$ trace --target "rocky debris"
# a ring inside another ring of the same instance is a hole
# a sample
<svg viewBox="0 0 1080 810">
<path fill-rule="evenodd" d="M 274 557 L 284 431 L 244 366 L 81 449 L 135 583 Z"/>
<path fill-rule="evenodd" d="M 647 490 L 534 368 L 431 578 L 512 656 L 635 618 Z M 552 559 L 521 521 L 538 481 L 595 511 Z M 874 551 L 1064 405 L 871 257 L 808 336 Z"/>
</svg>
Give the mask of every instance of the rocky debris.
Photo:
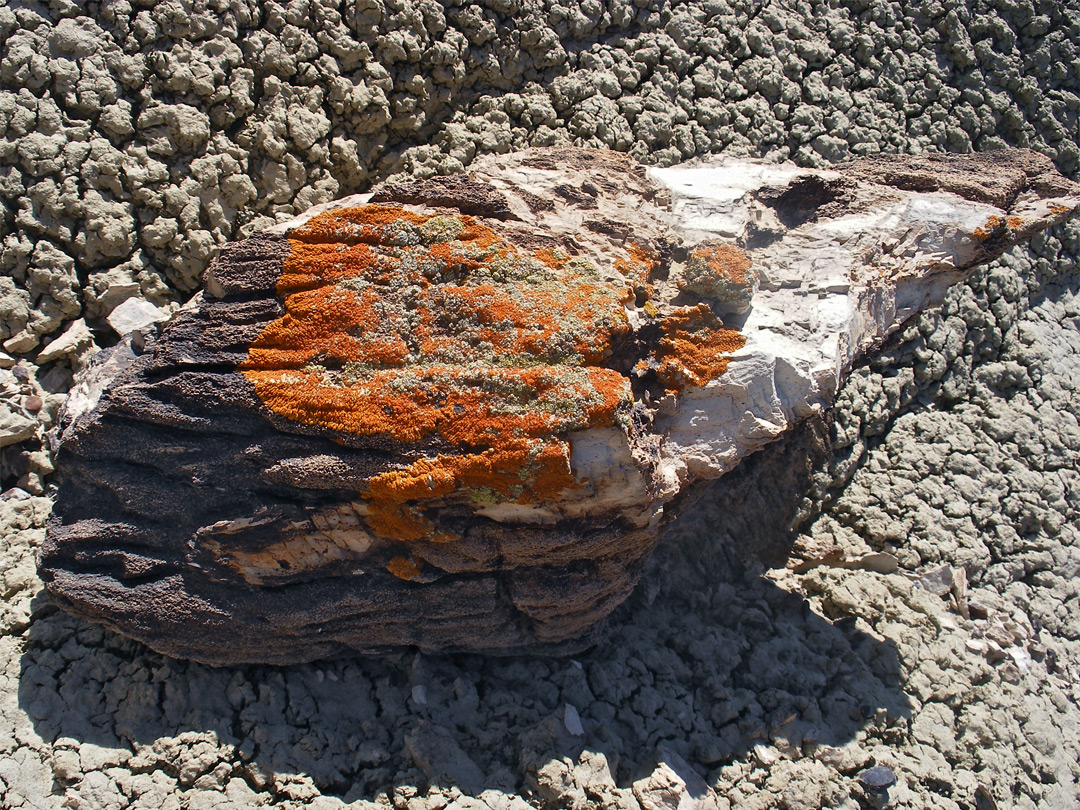
<svg viewBox="0 0 1080 810">
<path fill-rule="evenodd" d="M 920 575 L 918 581 L 920 586 L 937 596 L 943 597 L 951 592 L 954 584 L 954 572 L 951 566 L 943 565 Z"/>
<path fill-rule="evenodd" d="M 867 797 L 875 807 L 885 807 L 890 803 L 889 788 L 897 783 L 896 775 L 891 768 L 879 765 L 868 769 L 858 774 L 857 781 L 865 790 Z"/>
<path fill-rule="evenodd" d="M 478 162 L 469 179 L 405 188 L 408 204 L 373 204 L 366 195 L 329 204 L 228 248 L 211 270 L 207 289 L 156 340 L 120 343 L 100 362 L 85 393 L 71 398 L 60 436 L 64 486 L 40 561 L 50 592 L 65 608 L 116 627 L 166 653 L 215 663 L 288 662 L 410 644 L 426 650 L 563 651 L 591 641 L 600 621 L 626 598 L 658 536 L 667 504 L 698 482 L 716 479 L 802 420 L 826 410 L 852 364 L 981 261 L 1074 212 L 1080 193 L 1031 153 L 937 160 L 941 190 L 928 194 L 846 179 L 843 169 L 814 171 L 740 160 L 647 171 L 616 154 L 549 148 Z M 1005 210 L 955 195 L 993 170 L 1016 182 Z M 112 323 L 150 306 L 131 298 L 109 315 Z"/>
<path fill-rule="evenodd" d="M 92 334 L 83 319 L 79 318 L 71 323 L 61 335 L 49 343 L 35 358 L 35 363 L 40 366 L 63 359 L 68 359 L 74 369 L 81 369 L 97 353 L 98 348 L 94 342 Z"/>
<path fill-rule="evenodd" d="M 586 744 L 584 728 L 579 734 L 580 718 L 567 724 L 567 716 L 577 716 L 576 708 L 570 715 L 571 704 L 566 704 L 562 713 L 553 713 L 520 735 L 519 741 L 520 753 L 519 766 L 530 789 L 544 806 L 554 808 L 586 808 L 597 805 L 632 810 L 639 805 L 631 789 L 616 784 L 617 761 L 601 751 L 591 750 Z"/>
<path fill-rule="evenodd" d="M 69 372 L 58 369 L 51 371 L 39 382 L 33 365 L 22 362 L 9 369 L 0 369 L 0 480 L 5 481 L 3 494 L 18 498 L 30 494 L 39 495 L 45 492 L 45 478 L 54 471 L 51 454 L 42 447 L 42 438 L 50 427 L 64 399 L 63 395 L 48 388 L 62 385 Z"/>
<path fill-rule="evenodd" d="M 0 405 L 0 446 L 18 443 L 33 437 L 37 431 L 37 424 L 34 419 L 17 411 L 12 411 L 8 405 Z"/>
<path fill-rule="evenodd" d="M 965 643 L 966 649 L 974 654 L 984 656 L 989 663 L 996 665 L 1005 664 L 1002 668 L 1002 676 L 1015 683 L 1032 671 L 1033 658 L 1041 659 L 1050 653 L 1040 640 L 1040 633 L 1035 630 L 1027 616 L 1020 612 L 1010 617 L 996 612 L 991 616 L 971 619 L 967 624 L 971 636 Z"/>
<path fill-rule="evenodd" d="M 896 783 L 896 777 L 894 773 L 890 768 L 883 766 L 875 766 L 862 772 L 858 776 L 858 781 L 866 787 L 876 792 L 883 792 Z"/>
</svg>

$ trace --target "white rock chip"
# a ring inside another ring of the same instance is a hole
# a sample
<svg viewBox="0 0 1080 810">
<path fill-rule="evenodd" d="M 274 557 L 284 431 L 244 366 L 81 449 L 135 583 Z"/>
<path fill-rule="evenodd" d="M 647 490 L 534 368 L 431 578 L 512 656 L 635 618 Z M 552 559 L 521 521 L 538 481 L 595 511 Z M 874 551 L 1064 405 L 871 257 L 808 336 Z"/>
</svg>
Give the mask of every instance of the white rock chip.
<svg viewBox="0 0 1080 810">
<path fill-rule="evenodd" d="M 132 297 L 128 299 L 116 307 L 106 319 L 109 324 L 118 335 L 123 336 L 131 333 L 137 329 L 141 329 L 167 319 L 171 313 L 167 309 L 157 307 L 144 299 Z"/>
<path fill-rule="evenodd" d="M 578 710 L 572 704 L 566 704 L 564 710 L 564 724 L 566 729 L 571 735 L 578 736 L 582 736 L 584 731 Z"/>
</svg>

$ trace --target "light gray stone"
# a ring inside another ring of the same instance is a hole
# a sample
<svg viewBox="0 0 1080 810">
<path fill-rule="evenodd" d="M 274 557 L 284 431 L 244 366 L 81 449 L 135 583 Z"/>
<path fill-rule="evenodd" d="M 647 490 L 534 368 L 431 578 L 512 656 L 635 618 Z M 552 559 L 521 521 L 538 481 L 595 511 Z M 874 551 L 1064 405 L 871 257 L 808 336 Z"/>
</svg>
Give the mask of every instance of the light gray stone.
<svg viewBox="0 0 1080 810">
<path fill-rule="evenodd" d="M 171 314 L 168 310 L 160 308 L 141 298 L 133 297 L 127 299 L 120 304 L 106 317 L 110 326 L 118 335 L 123 336 L 130 334 L 136 330 L 140 330 L 167 319 Z"/>
</svg>

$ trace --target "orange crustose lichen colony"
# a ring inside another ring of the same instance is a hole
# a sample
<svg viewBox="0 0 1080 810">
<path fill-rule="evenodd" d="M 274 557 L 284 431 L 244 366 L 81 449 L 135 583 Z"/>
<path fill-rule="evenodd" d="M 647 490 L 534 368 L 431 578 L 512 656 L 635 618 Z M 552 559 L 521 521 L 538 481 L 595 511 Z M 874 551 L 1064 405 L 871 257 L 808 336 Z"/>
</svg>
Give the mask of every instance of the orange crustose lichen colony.
<svg viewBox="0 0 1080 810">
<path fill-rule="evenodd" d="M 995 236 L 999 236 L 1010 230 L 1015 231 L 1019 230 L 1025 226 L 1026 222 L 1021 216 L 1010 216 L 1004 217 L 997 215 L 990 215 L 983 226 L 976 228 L 973 233 L 974 238 L 980 241 L 986 241 Z"/>
<path fill-rule="evenodd" d="M 735 305 L 739 308 L 748 307 L 753 293 L 750 270 L 751 262 L 746 252 L 733 245 L 725 244 L 718 245 L 712 244 L 697 248 L 690 255 L 681 284 L 683 289 L 708 299 L 728 305 Z"/>
<path fill-rule="evenodd" d="M 630 332 L 624 304 L 645 279 L 603 280 L 592 265 L 559 249 L 530 251 L 517 247 L 474 218 L 456 213 L 417 213 L 400 207 L 368 205 L 322 213 L 289 234 L 290 250 L 276 288 L 286 312 L 262 331 L 240 369 L 267 408 L 292 421 L 357 436 L 386 436 L 407 444 L 435 438 L 427 445 L 446 448 L 371 478 L 366 486 L 367 520 L 372 533 L 395 541 L 448 540 L 420 511 L 428 503 L 458 495 L 478 503 L 551 501 L 576 484 L 570 466 L 569 432 L 614 424 L 617 410 L 631 401 L 628 377 L 604 365 L 615 339 Z M 717 340 L 716 330 L 692 331 L 709 320 L 695 310 L 673 320 L 659 353 L 685 366 L 690 382 L 700 383 L 720 368 L 721 358 L 704 359 L 703 353 L 732 350 L 732 339 Z M 391 568 L 396 575 L 414 578 L 416 571 L 397 560 Z"/>
<path fill-rule="evenodd" d="M 663 335 L 655 357 L 660 361 L 659 378 L 672 390 L 680 390 L 691 385 L 703 386 L 710 380 L 718 378 L 727 368 L 730 354 L 745 345 L 745 338 L 739 333 L 725 328 L 706 303 L 677 309 L 662 319 Z"/>
</svg>

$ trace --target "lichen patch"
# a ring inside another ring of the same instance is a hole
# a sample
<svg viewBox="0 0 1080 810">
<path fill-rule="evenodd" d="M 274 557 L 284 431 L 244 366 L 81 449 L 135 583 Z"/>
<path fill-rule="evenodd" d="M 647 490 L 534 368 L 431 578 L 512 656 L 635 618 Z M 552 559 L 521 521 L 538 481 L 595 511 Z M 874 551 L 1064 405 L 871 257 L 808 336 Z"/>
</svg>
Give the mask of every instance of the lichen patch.
<svg viewBox="0 0 1080 810">
<path fill-rule="evenodd" d="M 735 330 L 727 329 L 706 303 L 678 309 L 662 319 L 663 336 L 655 355 L 659 363 L 658 375 L 661 381 L 671 389 L 678 391 L 690 386 L 702 386 L 723 374 L 727 368 L 731 354 L 742 348 L 746 342 L 744 336 Z"/>
<path fill-rule="evenodd" d="M 749 307 L 754 291 L 754 280 L 751 270 L 751 262 L 747 253 L 734 245 L 723 244 L 702 246 L 692 251 L 679 284 L 683 290 L 718 303 L 724 311 L 743 311 Z"/>
<path fill-rule="evenodd" d="M 371 205 L 321 214 L 290 234 L 290 251 L 277 286 L 286 311 L 253 342 L 240 369 L 270 410 L 292 421 L 352 436 L 386 435 L 407 444 L 435 437 L 458 451 L 422 458 L 369 480 L 367 524 L 377 536 L 405 541 L 434 538 L 436 527 L 423 511 L 427 505 L 453 498 L 537 503 L 551 500 L 575 484 L 570 469 L 567 433 L 614 424 L 617 410 L 629 407 L 630 387 L 625 375 L 603 365 L 616 339 L 630 332 L 625 307 L 630 282 L 604 281 L 591 264 L 560 249 L 521 250 L 472 217 L 458 214 L 420 214 L 401 208 Z"/>
<path fill-rule="evenodd" d="M 591 262 L 560 247 L 525 249 L 474 217 L 457 213 L 422 213 L 395 206 L 368 205 L 322 213 L 289 234 L 289 251 L 276 288 L 286 311 L 252 342 L 241 370 L 269 410 L 291 421 L 329 431 L 333 440 L 348 444 L 355 437 L 388 437 L 417 449 L 409 457 L 366 481 L 363 522 L 374 537 L 401 542 L 454 540 L 457 536 L 439 528 L 435 510 L 452 502 L 478 508 L 499 504 L 546 505 L 578 486 L 570 465 L 570 433 L 614 424 L 633 404 L 628 376 L 611 366 L 614 344 L 631 334 L 626 305 L 651 291 L 650 278 L 660 263 L 657 255 L 633 242 L 613 262 L 617 275 L 604 278 Z M 672 390 L 705 383 L 724 372 L 727 354 L 743 345 L 742 337 L 722 325 L 707 304 L 676 309 L 658 319 L 661 337 L 652 350 L 661 382 Z M 714 276 L 721 262 L 726 282 L 741 283 L 749 267 L 736 249 L 712 248 L 704 262 Z M 398 563 L 395 575 L 409 573 Z"/>
</svg>

